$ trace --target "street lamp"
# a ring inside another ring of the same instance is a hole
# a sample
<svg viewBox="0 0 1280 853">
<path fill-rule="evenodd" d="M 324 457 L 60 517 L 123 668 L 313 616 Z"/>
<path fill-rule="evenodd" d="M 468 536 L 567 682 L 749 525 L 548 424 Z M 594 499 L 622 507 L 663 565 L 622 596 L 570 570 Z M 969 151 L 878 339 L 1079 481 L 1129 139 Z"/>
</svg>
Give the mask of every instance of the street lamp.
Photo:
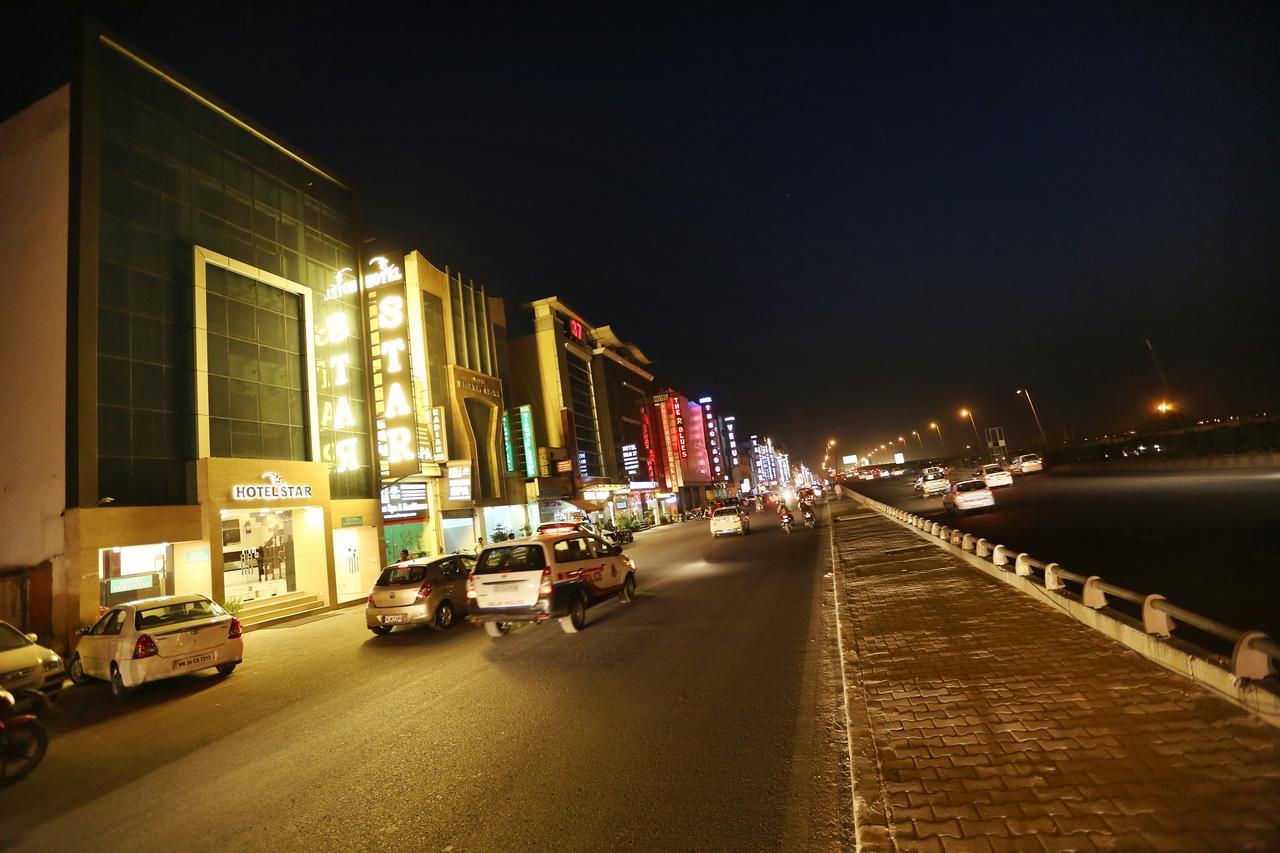
<svg viewBox="0 0 1280 853">
<path fill-rule="evenodd" d="M 1156 406 L 1156 410 L 1163 415 L 1168 413 L 1174 410 L 1174 405 L 1166 401 L 1162 401 Z"/>
<path fill-rule="evenodd" d="M 1025 389 L 1019 389 L 1016 393 L 1025 397 L 1030 407 L 1037 426 L 1042 438 L 1042 442 L 1047 448 L 1047 438 L 1044 431 L 1032 400 L 1029 390 Z"/>
<path fill-rule="evenodd" d="M 925 452 L 923 441 L 918 431 L 912 429 L 912 434 L 916 437 L 920 445 L 922 454 Z"/>
<path fill-rule="evenodd" d="M 937 432 L 944 455 L 947 453 L 944 439 L 941 432 L 940 427 L 936 422 L 930 422 L 929 427 Z"/>
<path fill-rule="evenodd" d="M 970 419 L 977 442 L 980 447 L 982 441 L 973 418 L 972 412 L 966 408 L 963 408 L 959 413 L 962 418 L 967 417 Z"/>
</svg>

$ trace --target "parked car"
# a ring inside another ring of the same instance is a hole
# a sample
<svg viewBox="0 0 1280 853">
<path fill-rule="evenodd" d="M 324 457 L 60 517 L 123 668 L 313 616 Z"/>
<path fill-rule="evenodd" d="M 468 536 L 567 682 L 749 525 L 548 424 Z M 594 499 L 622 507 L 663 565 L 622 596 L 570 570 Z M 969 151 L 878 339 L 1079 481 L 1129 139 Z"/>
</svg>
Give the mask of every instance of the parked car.
<svg viewBox="0 0 1280 853">
<path fill-rule="evenodd" d="M 923 498 L 934 497 L 945 494 L 950 490 L 950 482 L 942 473 L 926 473 L 919 478 L 914 487 L 917 495 Z"/>
<path fill-rule="evenodd" d="M 37 635 L 23 633 L 9 623 L 0 621 L 0 688 L 18 694 L 27 690 L 39 691 L 54 700 L 59 695 L 65 679 L 64 661 L 55 652 L 38 644 Z"/>
<path fill-rule="evenodd" d="M 727 506 L 716 510 L 710 520 L 710 530 L 714 539 L 724 535 L 746 535 L 750 529 L 750 523 L 746 513 L 738 507 Z"/>
<path fill-rule="evenodd" d="M 951 491 L 943 496 L 943 507 L 950 513 L 957 514 L 984 509 L 994 508 L 994 497 L 991 490 L 983 479 L 974 479 L 957 482 Z"/>
<path fill-rule="evenodd" d="M 1042 471 L 1044 466 L 1042 458 L 1037 453 L 1029 453 L 1017 456 L 1010 462 L 1010 470 L 1015 474 L 1028 474 Z"/>
<path fill-rule="evenodd" d="M 602 539 L 610 545 L 620 544 L 613 532 L 598 528 L 589 521 L 552 521 L 539 524 L 534 535 L 558 534 L 569 532 L 580 532 L 589 534 Z"/>
<path fill-rule="evenodd" d="M 983 466 L 973 474 L 974 478 L 983 480 L 987 486 L 993 488 L 1013 485 L 1013 478 L 1011 473 L 1000 464 L 989 464 Z"/>
<path fill-rule="evenodd" d="M 428 624 L 436 630 L 447 630 L 466 610 L 466 580 L 477 560 L 469 555 L 451 555 L 427 561 L 421 560 L 404 561 L 385 567 L 370 592 L 365 612 L 367 628 L 376 635 L 387 635 L 398 625 L 417 625 Z"/>
<path fill-rule="evenodd" d="M 556 618 L 566 633 L 576 633 L 585 626 L 587 608 L 617 594 L 625 602 L 634 601 L 636 592 L 636 565 L 617 545 L 609 545 L 597 537 L 579 532 L 569 532 L 487 546 L 481 553 L 467 582 L 468 620 L 474 624 L 482 624 L 492 638 L 502 637 L 515 622 L 542 622 Z"/>
<path fill-rule="evenodd" d="M 70 662 L 70 676 L 75 683 L 83 684 L 94 678 L 109 681 L 114 697 L 124 699 L 144 683 L 180 676 L 213 667 L 223 675 L 228 675 L 243 661 L 243 641 L 241 623 L 212 600 L 198 593 L 143 599 L 116 606 L 103 615 L 93 626 L 81 630 L 79 642 Z"/>
</svg>

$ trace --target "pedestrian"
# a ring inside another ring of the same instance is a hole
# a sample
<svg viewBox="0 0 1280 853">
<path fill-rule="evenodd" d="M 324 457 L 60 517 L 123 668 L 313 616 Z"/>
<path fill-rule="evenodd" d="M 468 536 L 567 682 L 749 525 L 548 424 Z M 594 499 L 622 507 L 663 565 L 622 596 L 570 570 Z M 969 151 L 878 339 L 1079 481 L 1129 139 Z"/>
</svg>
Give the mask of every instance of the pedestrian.
<svg viewBox="0 0 1280 853">
<path fill-rule="evenodd" d="M 411 559 L 409 549 L 401 549 L 399 560 L 403 562 Z"/>
<path fill-rule="evenodd" d="M 479 554 L 485 545 L 485 541 L 483 537 L 478 537 L 475 548 L 475 554 Z"/>
</svg>

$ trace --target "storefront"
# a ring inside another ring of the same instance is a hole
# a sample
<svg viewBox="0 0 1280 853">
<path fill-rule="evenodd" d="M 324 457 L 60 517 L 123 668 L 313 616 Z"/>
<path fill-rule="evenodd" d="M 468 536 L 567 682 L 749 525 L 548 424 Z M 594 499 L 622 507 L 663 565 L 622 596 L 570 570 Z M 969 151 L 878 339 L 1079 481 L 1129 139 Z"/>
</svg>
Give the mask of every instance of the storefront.
<svg viewBox="0 0 1280 853">
<path fill-rule="evenodd" d="M 320 607 L 363 598 L 381 567 L 377 524 L 378 502 L 361 500 L 330 500 L 328 467 L 322 463 L 207 458 L 197 461 L 200 504 L 182 506 L 106 508 L 76 511 L 69 520 L 70 538 L 81 558 L 82 582 L 79 610 L 81 624 L 89 624 L 102 608 L 157 595 L 200 593 L 220 602 L 237 601 L 243 606 L 296 594 L 313 597 Z"/>
</svg>

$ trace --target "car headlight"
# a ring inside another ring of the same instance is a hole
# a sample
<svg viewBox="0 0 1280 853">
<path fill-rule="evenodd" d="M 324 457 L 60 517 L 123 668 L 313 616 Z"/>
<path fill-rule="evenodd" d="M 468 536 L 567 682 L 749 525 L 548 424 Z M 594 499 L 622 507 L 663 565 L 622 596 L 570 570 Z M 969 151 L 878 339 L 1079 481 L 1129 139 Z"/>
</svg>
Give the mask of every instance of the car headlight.
<svg viewBox="0 0 1280 853">
<path fill-rule="evenodd" d="M 56 654 L 48 658 L 47 658 L 42 661 L 42 667 L 45 672 L 59 671 L 63 669 L 63 662 Z"/>
</svg>

